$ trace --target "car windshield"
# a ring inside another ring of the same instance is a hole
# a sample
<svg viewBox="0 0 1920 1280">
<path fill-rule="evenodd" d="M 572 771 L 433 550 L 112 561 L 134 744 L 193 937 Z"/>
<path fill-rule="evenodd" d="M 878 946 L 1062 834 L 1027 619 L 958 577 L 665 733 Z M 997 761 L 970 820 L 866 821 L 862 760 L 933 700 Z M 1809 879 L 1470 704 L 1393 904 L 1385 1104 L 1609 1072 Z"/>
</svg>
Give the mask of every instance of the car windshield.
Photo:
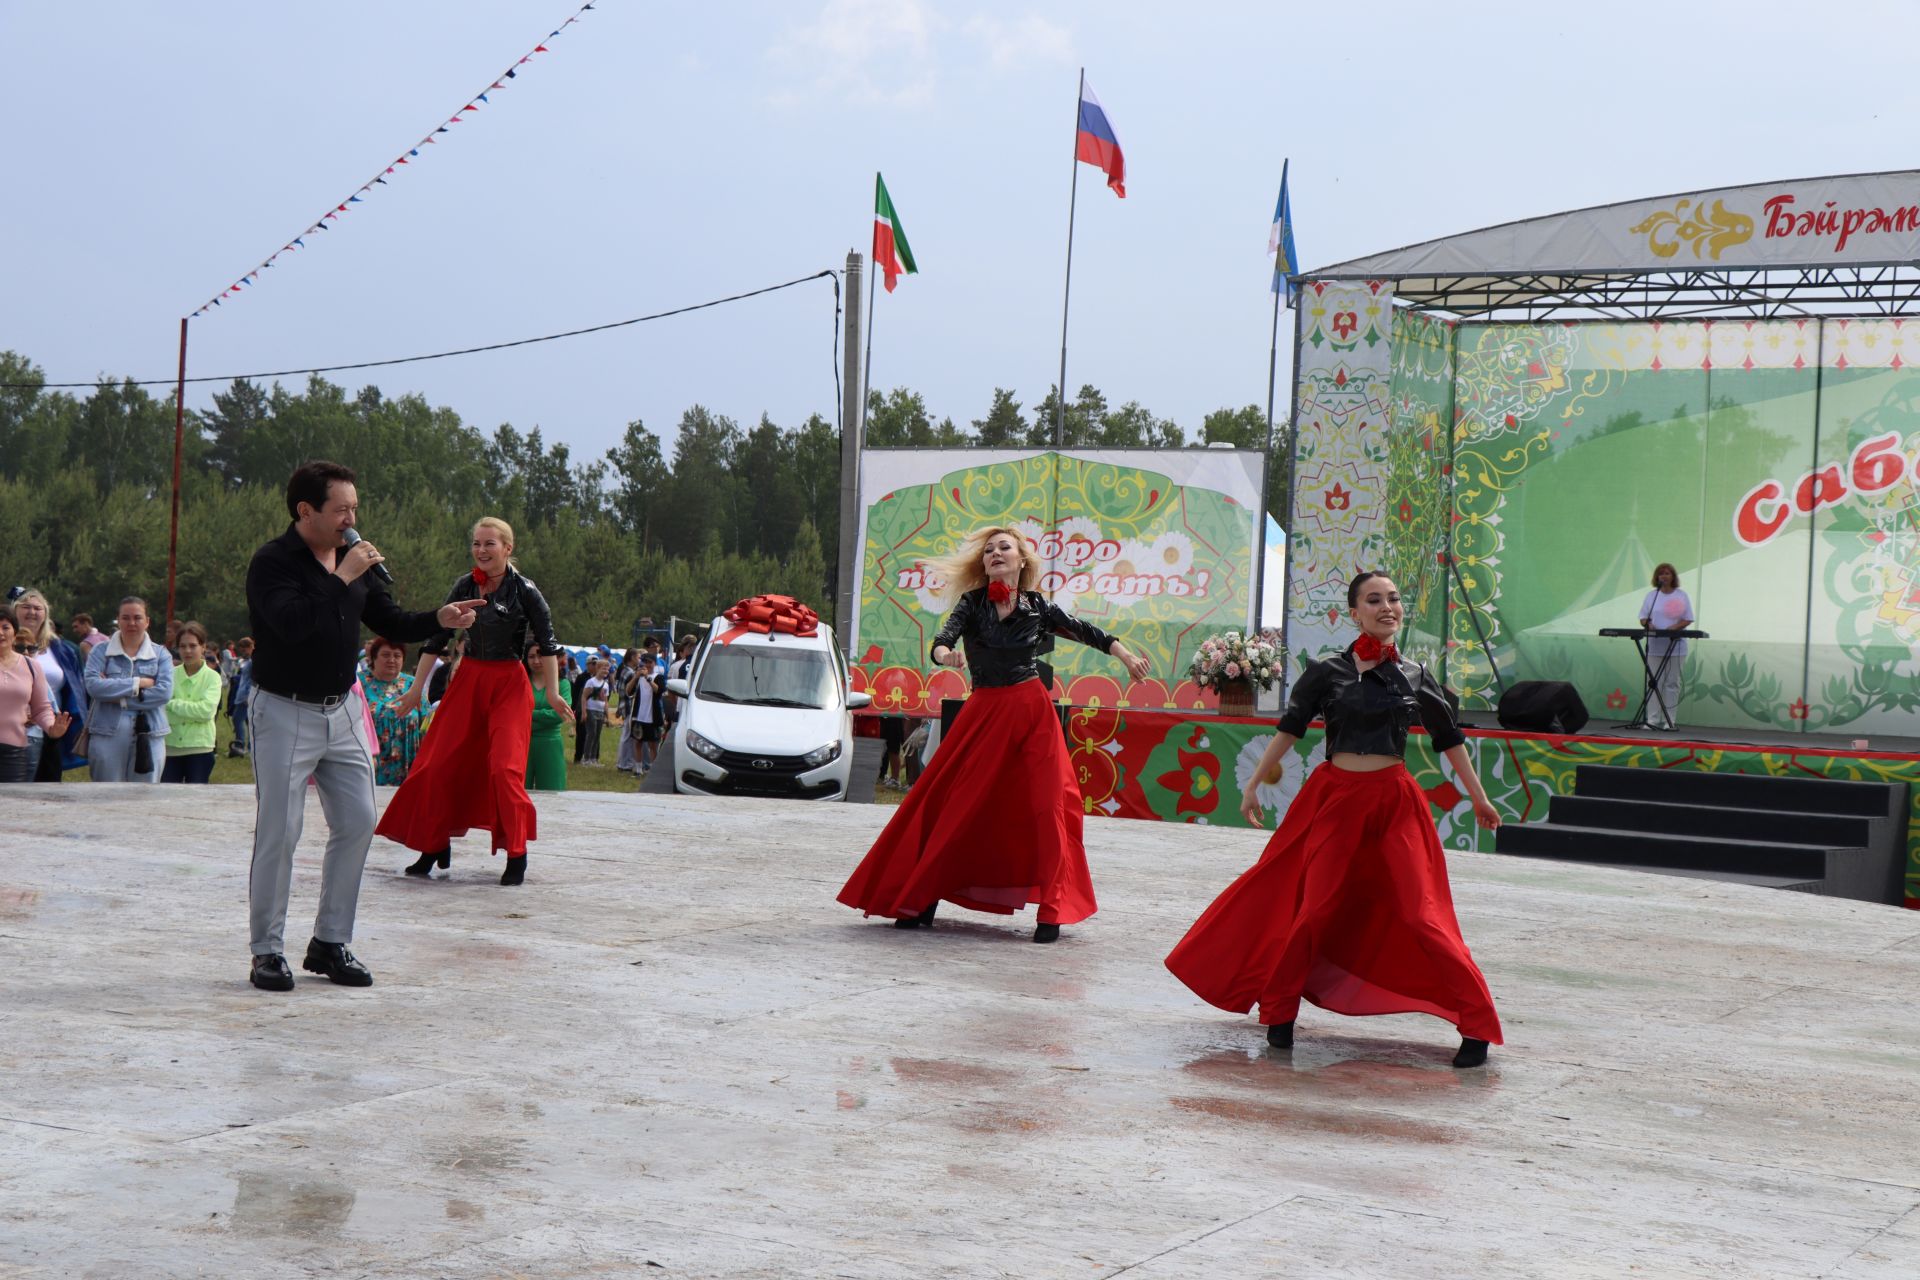
<svg viewBox="0 0 1920 1280">
<path fill-rule="evenodd" d="M 694 692 L 697 698 L 722 702 L 820 709 L 832 705 L 837 697 L 837 681 L 829 653 L 821 650 L 775 645 L 714 645 L 702 666 Z"/>
</svg>

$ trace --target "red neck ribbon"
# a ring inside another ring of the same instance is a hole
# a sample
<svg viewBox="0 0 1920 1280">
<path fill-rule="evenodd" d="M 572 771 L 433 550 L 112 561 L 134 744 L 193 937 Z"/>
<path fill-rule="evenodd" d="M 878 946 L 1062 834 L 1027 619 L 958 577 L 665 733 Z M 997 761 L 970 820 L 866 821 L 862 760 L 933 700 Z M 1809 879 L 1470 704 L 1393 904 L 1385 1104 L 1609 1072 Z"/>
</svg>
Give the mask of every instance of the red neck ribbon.
<svg viewBox="0 0 1920 1280">
<path fill-rule="evenodd" d="M 1363 633 L 1354 643 L 1353 650 L 1356 658 L 1371 662 L 1397 663 L 1399 657 L 1397 647 L 1390 642 L 1384 644 L 1372 635 Z"/>
<path fill-rule="evenodd" d="M 996 604 L 1002 604 L 1012 599 L 1013 593 L 1011 588 L 1003 581 L 995 580 L 989 583 L 987 590 L 989 600 Z"/>
</svg>

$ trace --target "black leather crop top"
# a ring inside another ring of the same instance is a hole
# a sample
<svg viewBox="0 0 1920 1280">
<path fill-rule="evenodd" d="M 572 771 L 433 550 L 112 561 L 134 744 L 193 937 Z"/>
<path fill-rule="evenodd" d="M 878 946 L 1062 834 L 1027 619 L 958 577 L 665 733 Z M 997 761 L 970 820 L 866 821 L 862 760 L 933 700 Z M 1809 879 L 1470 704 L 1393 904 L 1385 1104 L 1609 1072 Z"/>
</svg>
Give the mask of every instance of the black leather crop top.
<svg viewBox="0 0 1920 1280">
<path fill-rule="evenodd" d="M 1433 750 L 1439 754 L 1465 742 L 1445 692 L 1423 665 L 1403 659 L 1396 663 L 1381 663 L 1360 674 L 1350 646 L 1345 652 L 1310 664 L 1297 680 L 1278 724 L 1279 731 L 1301 738 L 1314 718 L 1325 720 L 1327 756 L 1342 752 L 1404 757 L 1409 727 L 1417 715 L 1432 741 Z"/>
<path fill-rule="evenodd" d="M 973 687 L 1003 687 L 1038 678 L 1037 652 L 1045 635 L 1055 635 L 1078 641 L 1101 652 L 1108 652 L 1115 638 L 1090 623 L 1077 619 L 1036 592 L 1021 592 L 1011 613 L 1001 620 L 984 587 L 964 593 L 929 646 L 929 658 L 938 646 L 955 647 L 963 641 L 968 672 Z"/>
<path fill-rule="evenodd" d="M 467 632 L 465 656 L 485 661 L 522 661 L 529 643 L 538 645 L 542 655 L 557 655 L 561 650 L 554 636 L 549 607 L 534 584 L 509 567 L 501 583 L 485 605 L 475 611 L 473 624 Z M 455 582 L 447 597 L 447 603 L 484 597 L 483 590 L 468 573 Z M 425 653 L 444 654 L 452 643 L 453 631 L 444 628 L 422 646 Z"/>
</svg>

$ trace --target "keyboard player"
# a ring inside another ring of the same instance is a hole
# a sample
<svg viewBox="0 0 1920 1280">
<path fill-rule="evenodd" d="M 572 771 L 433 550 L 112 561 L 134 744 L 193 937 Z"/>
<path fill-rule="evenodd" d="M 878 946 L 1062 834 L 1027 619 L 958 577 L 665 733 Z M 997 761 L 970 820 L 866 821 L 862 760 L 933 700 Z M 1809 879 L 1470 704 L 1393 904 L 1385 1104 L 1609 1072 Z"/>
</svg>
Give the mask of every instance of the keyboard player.
<svg viewBox="0 0 1920 1280">
<path fill-rule="evenodd" d="M 1640 610 L 1641 626 L 1652 633 L 1648 641 L 1646 657 L 1650 670 L 1658 674 L 1653 700 L 1646 710 L 1647 727 L 1673 730 L 1680 697 L 1682 668 L 1687 651 L 1687 639 L 1669 634 L 1683 632 L 1692 627 L 1695 619 L 1690 599 L 1680 587 L 1677 571 L 1672 564 L 1663 562 L 1654 569 L 1652 584 Z"/>
</svg>

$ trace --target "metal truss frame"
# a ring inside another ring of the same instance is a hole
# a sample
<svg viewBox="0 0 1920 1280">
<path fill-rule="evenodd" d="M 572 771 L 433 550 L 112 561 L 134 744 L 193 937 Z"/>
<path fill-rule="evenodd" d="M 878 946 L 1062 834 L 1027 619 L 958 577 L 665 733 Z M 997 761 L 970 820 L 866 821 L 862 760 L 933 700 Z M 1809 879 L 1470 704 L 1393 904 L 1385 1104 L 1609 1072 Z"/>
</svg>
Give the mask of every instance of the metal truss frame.
<svg viewBox="0 0 1920 1280">
<path fill-rule="evenodd" d="M 1833 315 L 1902 316 L 1920 314 L 1920 262 L 1726 269 L 1697 268 L 1618 273 L 1536 272 L 1448 277 L 1406 277 L 1393 282 L 1395 303 L 1417 310 L 1442 312 L 1469 319 L 1538 321 L 1586 319 L 1636 320 L 1692 317 L 1769 318 Z M 1305 281 L 1374 278 L 1342 275 L 1301 277 Z"/>
</svg>

